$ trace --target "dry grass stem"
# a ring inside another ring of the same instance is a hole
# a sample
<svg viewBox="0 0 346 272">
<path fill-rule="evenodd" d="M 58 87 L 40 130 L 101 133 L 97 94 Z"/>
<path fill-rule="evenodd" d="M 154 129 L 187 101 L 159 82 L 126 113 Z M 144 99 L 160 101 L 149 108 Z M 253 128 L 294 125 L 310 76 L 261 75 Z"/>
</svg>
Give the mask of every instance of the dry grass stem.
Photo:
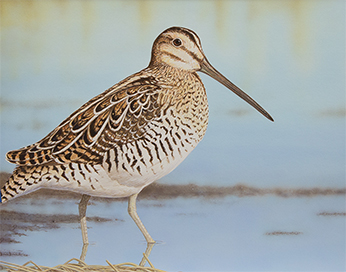
<svg viewBox="0 0 346 272">
<path fill-rule="evenodd" d="M 147 260 L 151 267 L 145 267 L 137 265 L 133 263 L 124 263 L 115 265 L 107 261 L 105 261 L 109 264 L 105 266 L 101 265 L 88 265 L 84 262 L 78 259 L 74 258 L 63 264 L 52 267 L 40 266 L 31 261 L 28 262 L 23 265 L 19 265 L 7 262 L 0 261 L 0 266 L 10 272 L 14 271 L 21 272 L 36 272 L 40 271 L 47 272 L 82 272 L 86 271 L 91 272 L 97 271 L 104 272 L 130 272 L 134 271 L 139 272 L 165 272 L 162 270 L 156 269 L 145 255 Z M 75 261 L 78 263 L 71 263 Z"/>
</svg>

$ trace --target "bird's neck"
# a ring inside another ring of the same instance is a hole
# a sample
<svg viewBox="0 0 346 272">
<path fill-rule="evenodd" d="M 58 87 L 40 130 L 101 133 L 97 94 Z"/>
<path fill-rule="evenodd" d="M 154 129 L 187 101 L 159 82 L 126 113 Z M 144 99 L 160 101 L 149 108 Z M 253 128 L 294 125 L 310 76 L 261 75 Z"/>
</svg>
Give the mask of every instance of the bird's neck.
<svg viewBox="0 0 346 272">
<path fill-rule="evenodd" d="M 163 64 L 156 64 L 154 65 L 149 65 L 145 70 L 155 75 L 158 80 L 162 80 L 175 84 L 180 82 L 183 81 L 191 80 L 192 78 L 196 78 L 200 79 L 196 72 L 192 71 L 189 71 L 177 68 Z"/>
</svg>

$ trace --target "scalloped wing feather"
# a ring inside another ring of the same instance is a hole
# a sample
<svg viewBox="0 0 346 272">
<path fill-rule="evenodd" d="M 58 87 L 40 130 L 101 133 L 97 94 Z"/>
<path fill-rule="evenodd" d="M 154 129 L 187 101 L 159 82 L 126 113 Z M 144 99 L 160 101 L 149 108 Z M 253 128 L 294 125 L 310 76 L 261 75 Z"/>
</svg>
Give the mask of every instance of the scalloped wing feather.
<svg viewBox="0 0 346 272">
<path fill-rule="evenodd" d="M 159 108 L 159 87 L 156 80 L 151 76 L 146 76 L 134 75 L 132 81 L 123 81 L 90 100 L 73 113 L 66 119 L 55 129 L 44 138 L 38 142 L 29 146 L 16 150 L 8 152 L 6 155 L 7 160 L 18 165 L 25 165 L 30 166 L 53 162 L 67 163 L 71 162 L 82 163 L 98 164 L 102 163 L 103 155 L 109 150 L 118 145 L 135 140 L 143 136 L 145 132 L 145 125 L 153 119 L 157 117 L 161 114 Z"/>
</svg>

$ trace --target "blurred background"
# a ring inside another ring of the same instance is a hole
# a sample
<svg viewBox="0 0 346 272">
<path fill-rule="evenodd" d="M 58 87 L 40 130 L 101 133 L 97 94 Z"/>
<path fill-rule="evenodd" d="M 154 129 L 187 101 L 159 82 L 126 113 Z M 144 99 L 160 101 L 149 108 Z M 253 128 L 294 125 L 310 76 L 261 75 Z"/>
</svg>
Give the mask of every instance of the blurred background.
<svg viewBox="0 0 346 272">
<path fill-rule="evenodd" d="M 190 28 L 198 34 L 207 57 L 216 68 L 260 103 L 275 118 L 275 123 L 271 123 L 217 82 L 203 74 L 201 76 L 207 89 L 210 106 L 210 126 L 205 138 L 198 148 L 180 167 L 164 180 L 176 183 L 189 182 L 224 185 L 237 182 L 253 183 L 262 186 L 344 186 L 345 178 L 345 19 L 344 1 L 268 1 L 1 1 L 1 171 L 11 171 L 14 166 L 4 161 L 6 151 L 25 146 L 40 140 L 72 112 L 85 102 L 129 75 L 147 66 L 153 41 L 166 28 L 176 25 Z"/>
<path fill-rule="evenodd" d="M 73 111 L 90 99 L 124 78 L 148 66 L 153 40 L 165 29 L 172 26 L 183 26 L 194 30 L 200 37 L 205 54 L 214 67 L 251 96 L 273 116 L 275 123 L 270 122 L 216 81 L 203 74 L 201 76 L 207 90 L 210 109 L 209 127 L 205 138 L 186 160 L 175 170 L 159 182 L 166 184 L 183 184 L 194 183 L 198 185 L 229 186 L 240 183 L 263 188 L 283 187 L 288 188 L 345 188 L 345 2 L 333 0 L 325 1 L 294 0 L 184 1 L 38 1 L 1 0 L 1 131 L 0 170 L 10 173 L 15 167 L 4 159 L 6 152 L 34 143 L 45 136 Z M 316 256 L 325 256 L 326 252 L 318 253 L 314 258 L 305 260 L 291 261 L 268 265 L 269 261 L 246 262 L 247 255 L 234 260 L 235 267 L 230 268 L 220 265 L 219 270 L 285 270 L 344 270 L 345 236 L 345 217 L 337 222 L 338 231 L 333 231 L 334 238 L 326 237 L 320 241 L 329 253 L 329 262 Z M 345 196 L 321 201 L 339 211 L 345 211 Z M 286 207 L 287 203 L 275 198 L 265 203 L 270 206 Z M 170 269 L 201 270 L 201 267 L 184 264 Z M 236 251 L 231 241 L 227 250 L 221 247 L 214 256 L 222 256 L 221 252 Z M 311 202 L 304 201 L 292 203 L 294 211 Z M 220 259 L 210 257 L 210 263 L 226 262 L 228 257 Z M 307 252 L 316 247 L 316 243 L 308 243 Z M 315 212 L 324 210 L 318 200 Z M 216 219 L 208 225 L 204 222 L 207 231 Z M 293 220 L 304 221 L 304 215 Z M 228 207 L 223 211 L 231 213 L 232 209 Z"/>
</svg>

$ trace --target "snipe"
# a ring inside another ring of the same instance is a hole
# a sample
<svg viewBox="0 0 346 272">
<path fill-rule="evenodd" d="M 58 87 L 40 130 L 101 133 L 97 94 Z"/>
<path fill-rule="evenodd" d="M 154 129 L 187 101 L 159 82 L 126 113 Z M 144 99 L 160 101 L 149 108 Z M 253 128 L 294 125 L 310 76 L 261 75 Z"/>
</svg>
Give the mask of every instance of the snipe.
<svg viewBox="0 0 346 272">
<path fill-rule="evenodd" d="M 7 153 L 7 160 L 18 165 L 10 178 L 1 190 L 1 199 L 3 203 L 15 197 L 43 188 L 69 190 L 83 194 L 79 207 L 84 245 L 88 243 L 85 216 L 87 204 L 90 196 L 95 196 L 115 198 L 129 197 L 128 212 L 143 234 L 148 243 L 155 243 L 138 217 L 136 210 L 136 197 L 143 188 L 167 174 L 180 164 L 202 139 L 206 131 L 208 120 L 208 106 L 205 88 L 197 72 L 204 72 L 224 85 L 255 108 L 267 118 L 273 121 L 271 116 L 251 98 L 223 76 L 209 63 L 202 50 L 200 39 L 193 31 L 180 27 L 171 27 L 160 34 L 154 42 L 149 66 L 141 71 L 128 77 L 83 105 L 43 139 L 32 145 Z"/>
</svg>

